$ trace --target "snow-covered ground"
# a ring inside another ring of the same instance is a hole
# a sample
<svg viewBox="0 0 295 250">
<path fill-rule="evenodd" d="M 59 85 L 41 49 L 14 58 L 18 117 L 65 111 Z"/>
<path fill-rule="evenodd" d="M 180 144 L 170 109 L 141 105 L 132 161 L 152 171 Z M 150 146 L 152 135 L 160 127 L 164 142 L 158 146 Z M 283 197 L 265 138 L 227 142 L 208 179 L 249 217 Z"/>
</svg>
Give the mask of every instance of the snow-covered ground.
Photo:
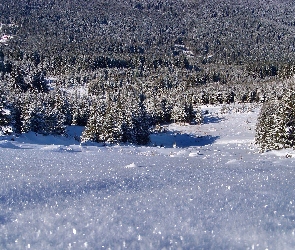
<svg viewBox="0 0 295 250">
<path fill-rule="evenodd" d="M 295 165 L 294 158 L 289 158 L 294 152 L 290 150 L 271 152 L 261 154 L 253 143 L 257 116 L 260 108 L 229 108 L 225 114 L 220 113 L 221 106 L 204 106 L 203 111 L 208 110 L 203 125 L 169 125 L 167 133 L 152 135 L 151 147 L 137 147 L 130 145 L 113 146 L 91 145 L 81 145 L 72 138 L 82 132 L 73 127 L 67 139 L 41 136 L 30 133 L 13 140 L 3 136 L 0 142 L 0 249 L 295 249 Z"/>
</svg>

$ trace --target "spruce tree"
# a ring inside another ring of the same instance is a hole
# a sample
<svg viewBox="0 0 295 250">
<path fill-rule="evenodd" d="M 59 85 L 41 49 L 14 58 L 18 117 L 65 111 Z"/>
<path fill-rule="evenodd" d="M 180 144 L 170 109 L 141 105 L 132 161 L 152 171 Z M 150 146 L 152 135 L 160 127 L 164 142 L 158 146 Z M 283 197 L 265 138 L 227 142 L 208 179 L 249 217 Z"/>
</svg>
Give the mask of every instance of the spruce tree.
<svg viewBox="0 0 295 250">
<path fill-rule="evenodd" d="M 264 103 L 259 116 L 256 128 L 256 134 L 255 139 L 256 143 L 260 146 L 262 150 L 275 149 L 289 148 L 293 148 L 295 145 L 295 95 L 293 90 L 286 91 L 282 100 L 276 101 L 270 101 Z"/>
<path fill-rule="evenodd" d="M 39 72 L 41 71 L 34 73 L 33 74 L 31 78 L 32 78 L 30 83 L 30 87 L 37 90 L 37 91 L 42 92 L 47 92 L 49 91 L 46 80 L 45 79 L 45 72 Z"/>
<path fill-rule="evenodd" d="M 3 94 L 2 95 L 0 90 L 0 127 L 2 126 L 6 126 L 8 125 L 10 120 L 9 115 L 7 112 L 7 111 L 4 110 L 6 101 L 5 102 L 5 98 Z"/>
<path fill-rule="evenodd" d="M 103 124 L 104 120 L 105 110 L 105 106 L 102 102 L 98 102 L 93 104 L 90 108 L 90 113 L 88 121 L 84 131 L 82 135 L 81 142 L 91 141 L 94 142 L 102 142 L 101 137 Z"/>
<path fill-rule="evenodd" d="M 132 117 L 132 132 L 134 136 L 135 143 L 141 145 L 145 145 L 149 143 L 150 141 L 150 131 L 149 133 L 150 122 L 148 114 L 147 113 L 143 98 L 142 100 L 141 98 L 138 104 L 137 109 Z"/>
<path fill-rule="evenodd" d="M 104 115 L 101 129 L 100 140 L 106 142 L 113 143 L 117 143 L 122 141 L 122 133 L 121 122 L 119 118 L 120 114 L 119 115 L 119 110 L 117 107 L 117 103 L 112 101 L 108 103 L 108 106 Z"/>
</svg>

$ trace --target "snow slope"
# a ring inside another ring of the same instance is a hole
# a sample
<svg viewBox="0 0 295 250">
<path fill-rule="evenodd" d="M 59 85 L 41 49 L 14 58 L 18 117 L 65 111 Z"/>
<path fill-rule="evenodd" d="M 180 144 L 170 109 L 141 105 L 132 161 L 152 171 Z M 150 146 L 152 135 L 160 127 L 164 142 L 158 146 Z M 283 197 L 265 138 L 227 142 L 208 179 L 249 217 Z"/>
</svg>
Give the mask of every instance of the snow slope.
<svg viewBox="0 0 295 250">
<path fill-rule="evenodd" d="M 293 158 L 288 158 L 295 152 L 286 150 L 261 154 L 253 143 L 255 125 L 259 108 L 246 106 L 229 106 L 225 113 L 221 113 L 221 106 L 203 106 L 203 111 L 208 110 L 203 125 L 169 125 L 167 133 L 152 135 L 151 147 L 137 147 L 130 145 L 103 146 L 99 145 L 81 145 L 72 138 L 80 132 L 75 128 L 69 131 L 69 138 L 44 137 L 30 133 L 11 141 L 7 136 L 0 139 L 0 249 L 295 249 L 295 166 Z"/>
</svg>

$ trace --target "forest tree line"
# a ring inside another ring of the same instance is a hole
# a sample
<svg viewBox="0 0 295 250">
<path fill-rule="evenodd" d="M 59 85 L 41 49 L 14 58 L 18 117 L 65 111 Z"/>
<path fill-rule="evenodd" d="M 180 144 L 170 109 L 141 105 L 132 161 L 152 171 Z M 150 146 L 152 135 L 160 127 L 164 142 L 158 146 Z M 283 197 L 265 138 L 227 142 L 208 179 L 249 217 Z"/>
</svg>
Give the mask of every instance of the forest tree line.
<svg viewBox="0 0 295 250">
<path fill-rule="evenodd" d="M 174 0 L 160 1 L 156 0 L 102 1 L 85 0 L 81 1 L 8 0 L 0 5 L 0 33 L 12 38 L 0 42 L 0 123 L 1 127 L 10 126 L 16 134 L 32 131 L 44 134 L 64 134 L 65 126 L 76 125 L 86 126 L 82 140 L 118 142 L 147 143 L 151 128 L 159 124 L 174 122 L 190 122 L 201 123 L 202 115 L 198 105 L 203 104 L 216 104 L 240 102 L 257 102 L 280 101 L 293 83 L 287 80 L 294 75 L 295 42 L 293 31 L 295 24 L 293 15 L 295 8 L 293 1 L 230 1 L 180 1 Z"/>
</svg>

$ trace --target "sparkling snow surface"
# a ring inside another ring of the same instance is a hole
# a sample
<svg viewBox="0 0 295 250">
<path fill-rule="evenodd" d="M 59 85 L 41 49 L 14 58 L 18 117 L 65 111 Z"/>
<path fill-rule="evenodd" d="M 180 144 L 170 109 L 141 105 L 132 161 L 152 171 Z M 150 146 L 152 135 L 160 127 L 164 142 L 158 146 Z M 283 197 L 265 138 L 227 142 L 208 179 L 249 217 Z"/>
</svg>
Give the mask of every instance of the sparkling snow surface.
<svg viewBox="0 0 295 250">
<path fill-rule="evenodd" d="M 208 110 L 204 124 L 181 126 L 175 124 L 168 127 L 168 132 L 152 135 L 152 142 L 150 147 L 86 145 L 81 146 L 70 137 L 66 140 L 62 138 L 44 137 L 30 133 L 13 140 L 3 135 L 0 140 L 0 249 L 295 249 L 295 164 L 292 150 L 286 150 L 261 154 L 253 143 L 257 116 L 259 108 L 249 111 L 220 113 L 221 106 L 204 106 L 202 110 Z M 79 134 L 78 128 L 71 128 L 70 135 Z"/>
</svg>

